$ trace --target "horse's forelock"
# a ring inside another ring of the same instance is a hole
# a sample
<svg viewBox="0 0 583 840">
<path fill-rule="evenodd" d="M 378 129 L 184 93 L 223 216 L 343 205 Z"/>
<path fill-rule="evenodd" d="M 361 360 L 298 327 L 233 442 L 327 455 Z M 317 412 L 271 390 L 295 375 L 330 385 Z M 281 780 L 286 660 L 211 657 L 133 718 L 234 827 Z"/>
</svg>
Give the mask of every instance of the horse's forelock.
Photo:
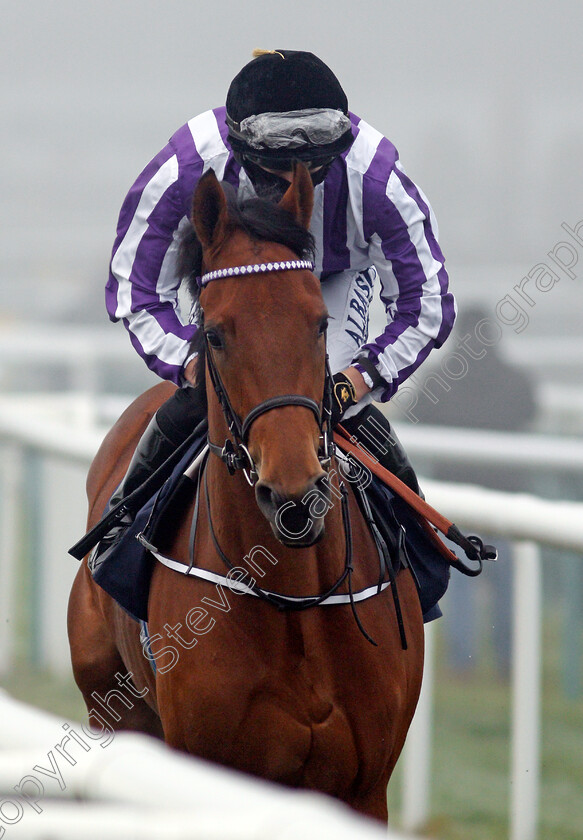
<svg viewBox="0 0 583 840">
<path fill-rule="evenodd" d="M 234 189 L 230 184 L 224 182 L 223 187 L 229 208 L 229 218 L 233 226 L 242 230 L 253 240 L 280 244 L 288 248 L 301 259 L 313 258 L 315 247 L 314 239 L 310 232 L 299 224 L 288 211 L 265 199 L 256 197 L 239 202 Z M 197 281 L 202 272 L 202 246 L 191 224 L 185 226 L 180 238 L 177 270 L 180 277 L 186 282 L 188 290 L 193 300 L 197 301 L 200 291 Z"/>
<path fill-rule="evenodd" d="M 243 202 L 237 207 L 240 225 L 252 239 L 277 243 L 289 248 L 300 258 L 308 259 L 313 257 L 315 249 L 315 244 L 313 236 L 307 229 L 297 222 L 289 211 L 265 199 L 254 197 Z"/>
</svg>

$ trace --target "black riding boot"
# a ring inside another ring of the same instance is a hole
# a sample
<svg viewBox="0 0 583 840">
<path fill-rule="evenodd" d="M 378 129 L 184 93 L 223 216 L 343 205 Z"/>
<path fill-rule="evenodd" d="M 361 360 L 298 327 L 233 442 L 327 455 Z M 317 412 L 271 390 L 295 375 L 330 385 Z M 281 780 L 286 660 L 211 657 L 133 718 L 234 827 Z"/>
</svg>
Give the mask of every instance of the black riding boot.
<svg viewBox="0 0 583 840">
<path fill-rule="evenodd" d="M 403 482 L 417 494 L 421 494 L 416 474 L 402 445 L 385 416 L 376 406 L 369 404 L 355 416 L 348 419 L 342 419 L 341 424 L 384 467 Z"/>
<path fill-rule="evenodd" d="M 156 415 L 154 415 L 139 441 L 132 457 L 126 474 L 110 501 L 110 508 L 114 506 L 145 482 L 150 475 L 163 463 L 176 448 L 176 443 L 167 436 L 160 428 Z"/>
<path fill-rule="evenodd" d="M 202 402 L 195 388 L 186 387 L 177 389 L 172 396 L 163 403 L 150 421 L 138 443 L 125 476 L 109 502 L 109 511 L 146 481 L 186 439 L 189 435 L 206 416 L 206 404 Z M 104 553 L 113 547 L 134 520 L 137 511 L 129 512 L 102 538 L 93 555 L 93 561 L 103 557 Z"/>
<path fill-rule="evenodd" d="M 108 510 L 110 510 L 145 482 L 172 453 L 176 448 L 176 443 L 167 436 L 160 428 L 156 415 L 154 415 L 139 441 L 132 457 L 126 474 L 110 500 Z M 135 513 L 127 512 L 101 540 L 94 551 L 93 562 L 116 544 L 126 530 L 133 522 Z"/>
</svg>

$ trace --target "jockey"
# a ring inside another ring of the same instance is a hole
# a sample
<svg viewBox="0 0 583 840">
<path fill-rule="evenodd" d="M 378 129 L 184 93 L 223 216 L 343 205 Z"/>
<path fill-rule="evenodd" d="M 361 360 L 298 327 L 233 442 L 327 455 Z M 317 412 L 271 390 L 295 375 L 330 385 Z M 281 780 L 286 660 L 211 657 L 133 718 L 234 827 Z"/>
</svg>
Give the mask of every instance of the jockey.
<svg viewBox="0 0 583 840">
<path fill-rule="evenodd" d="M 438 240 L 435 218 L 424 194 L 405 173 L 393 144 L 363 120 L 349 111 L 346 95 L 334 74 L 318 57 L 305 51 L 255 51 L 253 60 L 244 66 L 230 85 L 225 106 L 202 113 L 181 127 L 139 176 L 122 206 L 106 292 L 106 305 L 112 321 L 123 320 L 135 348 L 154 372 L 180 386 L 153 418 L 138 445 L 127 474 L 111 502 L 111 507 L 137 487 L 169 456 L 203 418 L 192 387 L 195 363 L 190 346 L 198 326 L 181 317 L 178 299 L 180 280 L 175 269 L 181 229 L 188 223 L 193 192 L 202 174 L 211 168 L 243 198 L 259 195 L 278 201 L 289 184 L 294 160 L 307 164 L 315 187 L 311 230 L 316 242 L 316 271 L 330 316 L 328 348 L 336 398 L 334 416 L 384 465 L 418 492 L 416 477 L 404 451 L 383 414 L 370 403 L 390 400 L 399 386 L 450 333 L 455 317 L 455 306 Z M 387 324 L 379 336 L 368 337 L 369 305 L 377 289 L 386 308 Z M 112 531 L 102 543 L 112 542 L 116 535 Z"/>
</svg>

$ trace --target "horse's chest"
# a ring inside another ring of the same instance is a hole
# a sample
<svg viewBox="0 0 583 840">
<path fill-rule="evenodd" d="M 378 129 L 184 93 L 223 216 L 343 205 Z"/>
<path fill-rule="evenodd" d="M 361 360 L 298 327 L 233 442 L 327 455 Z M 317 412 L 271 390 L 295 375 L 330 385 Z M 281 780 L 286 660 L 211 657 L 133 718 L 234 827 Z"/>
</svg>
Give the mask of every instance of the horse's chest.
<svg viewBox="0 0 583 840">
<path fill-rule="evenodd" d="M 285 628 L 280 621 L 269 635 L 263 628 L 260 640 L 254 636 L 258 622 L 226 632 L 226 621 L 216 625 L 215 647 L 197 645 L 190 657 L 181 657 L 175 668 L 157 682 L 166 737 L 171 744 L 208 759 L 262 777 L 296 786 L 314 788 L 345 799 L 360 785 L 367 787 L 381 776 L 385 762 L 383 742 L 390 725 L 386 712 L 386 688 L 371 660 L 367 646 L 356 657 L 339 654 L 351 650 L 336 624 L 321 628 L 319 639 L 334 639 L 334 643 L 316 643 L 313 631 L 308 645 L 307 627 L 333 619 L 324 610 L 305 617 L 287 616 Z M 270 640 L 268 653 L 260 643 L 266 634 Z M 265 610 L 264 621 L 273 615 Z M 383 691 L 374 689 L 382 681 Z M 355 631 L 350 625 L 351 640 Z"/>
<path fill-rule="evenodd" d="M 291 673 L 282 673 L 245 690 L 241 684 L 232 687 L 228 678 L 221 686 L 221 701 L 212 703 L 203 700 L 200 719 L 205 724 L 197 728 L 196 741 L 188 746 L 190 751 L 240 770 L 286 784 L 317 789 L 339 797 L 351 789 L 363 769 L 362 745 L 371 739 L 365 737 L 367 722 L 334 697 L 335 692 L 326 684 L 298 671 Z"/>
<path fill-rule="evenodd" d="M 255 695 L 249 705 L 244 726 L 246 737 L 245 751 L 252 762 L 256 764 L 255 772 L 273 779 L 295 785 L 313 787 L 336 794 L 351 784 L 358 770 L 358 759 L 355 734 L 344 709 L 336 703 L 325 689 L 314 685 L 295 685 L 287 687 L 280 682 Z"/>
</svg>

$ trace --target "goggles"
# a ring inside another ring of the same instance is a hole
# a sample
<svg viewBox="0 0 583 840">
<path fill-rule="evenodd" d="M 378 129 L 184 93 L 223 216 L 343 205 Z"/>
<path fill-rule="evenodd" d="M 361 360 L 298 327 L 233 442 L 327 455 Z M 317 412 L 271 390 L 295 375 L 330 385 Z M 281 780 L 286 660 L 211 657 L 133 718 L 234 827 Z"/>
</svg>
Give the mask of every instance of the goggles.
<svg viewBox="0 0 583 840">
<path fill-rule="evenodd" d="M 275 172 L 288 172 L 292 170 L 294 160 L 302 161 L 313 172 L 320 167 L 329 167 L 333 160 L 353 143 L 350 119 L 342 111 L 331 109 L 305 109 L 300 111 L 254 115 L 236 123 L 227 115 L 230 142 L 234 152 L 254 164 Z"/>
</svg>

